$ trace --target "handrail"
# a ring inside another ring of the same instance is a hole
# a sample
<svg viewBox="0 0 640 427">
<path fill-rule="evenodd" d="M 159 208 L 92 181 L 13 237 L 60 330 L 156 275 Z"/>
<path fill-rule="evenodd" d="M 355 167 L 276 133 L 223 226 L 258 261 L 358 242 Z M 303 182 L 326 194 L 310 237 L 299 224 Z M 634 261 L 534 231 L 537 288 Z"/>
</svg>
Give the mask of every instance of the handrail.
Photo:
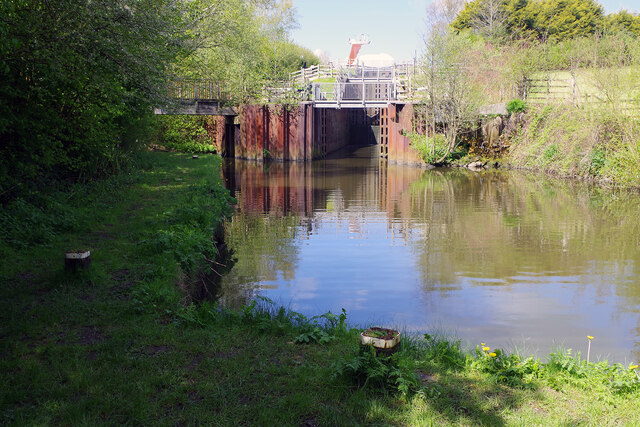
<svg viewBox="0 0 640 427">
<path fill-rule="evenodd" d="M 377 67 L 365 67 L 361 66 L 340 68 L 335 68 L 330 65 L 316 65 L 290 73 L 291 79 L 264 87 L 262 93 L 263 101 L 270 102 L 289 102 L 312 101 L 317 105 L 329 106 L 358 105 L 366 106 L 370 104 L 377 106 L 399 99 L 406 99 L 409 92 L 405 91 L 406 86 L 402 76 L 406 76 L 410 70 L 409 66 Z M 232 96 L 224 90 L 221 85 L 211 80 L 197 79 L 186 79 L 169 82 L 169 93 L 172 98 L 193 101 L 222 101 L 232 100 Z M 331 76 L 335 78 L 335 82 L 313 82 L 323 76 Z"/>
<path fill-rule="evenodd" d="M 223 90 L 219 83 L 217 83 L 211 80 L 197 79 L 186 79 L 184 80 L 177 80 L 169 83 L 169 96 L 174 99 L 193 100 L 212 100 L 219 101 L 232 99 L 231 94 Z"/>
<path fill-rule="evenodd" d="M 407 64 L 397 64 L 392 66 L 382 67 L 374 67 L 358 65 L 352 66 L 339 66 L 337 67 L 332 64 L 322 64 L 300 69 L 294 72 L 290 73 L 290 80 L 300 83 L 307 83 L 318 78 L 329 77 L 333 78 L 341 76 L 347 79 L 353 79 L 400 80 L 415 76 L 416 72 L 416 68 L 415 64 Z"/>
<path fill-rule="evenodd" d="M 311 92 L 314 103 L 322 105 L 330 104 L 339 107 L 346 104 L 355 104 L 365 106 L 369 104 L 385 104 L 391 101 L 395 100 L 394 85 L 392 82 L 370 82 L 364 80 L 357 82 L 316 83 L 311 84 Z"/>
</svg>

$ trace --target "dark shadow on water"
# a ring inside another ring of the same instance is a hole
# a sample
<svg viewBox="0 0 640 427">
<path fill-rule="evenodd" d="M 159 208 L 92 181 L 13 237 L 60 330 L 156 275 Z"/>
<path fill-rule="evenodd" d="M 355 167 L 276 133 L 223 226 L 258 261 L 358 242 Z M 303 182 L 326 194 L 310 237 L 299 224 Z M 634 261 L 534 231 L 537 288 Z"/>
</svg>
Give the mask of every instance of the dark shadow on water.
<svg viewBox="0 0 640 427">
<path fill-rule="evenodd" d="M 327 155 L 325 159 L 328 160 L 343 159 L 364 158 L 369 159 L 378 157 L 377 144 L 370 144 L 368 145 L 351 145 L 335 151 Z"/>
</svg>

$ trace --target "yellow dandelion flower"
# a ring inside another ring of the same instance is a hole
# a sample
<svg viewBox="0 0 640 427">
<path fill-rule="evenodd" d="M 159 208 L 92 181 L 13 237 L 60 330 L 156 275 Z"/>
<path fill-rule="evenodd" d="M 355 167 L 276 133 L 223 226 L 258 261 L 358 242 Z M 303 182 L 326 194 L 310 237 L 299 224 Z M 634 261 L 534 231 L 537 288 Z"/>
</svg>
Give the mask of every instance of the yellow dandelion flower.
<svg viewBox="0 0 640 427">
<path fill-rule="evenodd" d="M 496 357 L 498 355 L 496 353 L 492 352 L 488 354 L 492 357 Z"/>
<path fill-rule="evenodd" d="M 595 338 L 592 336 L 588 336 L 586 337 L 590 340 L 593 340 Z"/>
<path fill-rule="evenodd" d="M 638 365 L 632 365 L 628 367 L 630 368 L 628 369 L 633 370 L 638 368 Z"/>
<path fill-rule="evenodd" d="M 482 347 L 482 350 L 486 352 L 487 352 L 491 349 L 489 348 L 491 347 L 486 346 Z"/>
<path fill-rule="evenodd" d="M 483 342 L 482 344 L 481 342 L 481 346 L 483 346 L 483 347 L 487 345 Z"/>
</svg>

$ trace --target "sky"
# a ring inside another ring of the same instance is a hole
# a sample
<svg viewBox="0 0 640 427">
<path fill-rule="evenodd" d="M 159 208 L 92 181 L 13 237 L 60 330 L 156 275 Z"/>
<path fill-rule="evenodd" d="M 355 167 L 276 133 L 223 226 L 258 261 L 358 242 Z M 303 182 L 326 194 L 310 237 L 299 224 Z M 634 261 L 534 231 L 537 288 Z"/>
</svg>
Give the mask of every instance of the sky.
<svg viewBox="0 0 640 427">
<path fill-rule="evenodd" d="M 419 55 L 422 48 L 422 34 L 425 29 L 424 19 L 426 6 L 433 0 L 294 0 L 298 15 L 299 28 L 293 31 L 292 35 L 295 42 L 313 51 L 318 49 L 324 50 L 332 60 L 338 62 L 348 57 L 350 46 L 348 42 L 350 38 L 354 38 L 361 34 L 367 34 L 372 43 L 361 48 L 360 55 L 386 53 L 394 57 L 397 63 L 412 61 L 415 55 Z M 623 9 L 633 12 L 640 12 L 640 0 L 600 0 L 607 14 Z"/>
</svg>

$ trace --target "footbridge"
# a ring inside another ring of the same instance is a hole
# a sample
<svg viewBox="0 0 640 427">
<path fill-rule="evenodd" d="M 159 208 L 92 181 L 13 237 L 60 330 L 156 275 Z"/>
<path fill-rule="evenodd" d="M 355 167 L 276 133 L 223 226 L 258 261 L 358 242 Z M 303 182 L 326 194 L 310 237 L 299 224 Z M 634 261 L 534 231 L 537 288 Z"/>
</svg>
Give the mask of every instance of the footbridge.
<svg viewBox="0 0 640 427">
<path fill-rule="evenodd" d="M 163 107 L 154 108 L 154 114 L 160 115 L 169 114 L 227 116 L 236 116 L 238 113 L 237 108 L 233 107 L 234 100 L 231 94 L 225 91 L 223 87 L 218 83 L 211 80 L 201 79 L 186 79 L 169 82 L 169 102 Z"/>
<path fill-rule="evenodd" d="M 283 82 L 266 85 L 254 104 L 244 104 L 224 90 L 224 86 L 208 80 L 180 80 L 172 82 L 170 89 L 171 100 L 165 107 L 155 109 L 155 114 L 182 114 L 215 116 L 207 124 L 207 131 L 217 151 L 225 156 L 257 160 L 307 161 L 320 158 L 349 145 L 379 144 L 380 157 L 396 162 L 421 163 L 420 159 L 410 148 L 410 142 L 402 130 L 410 129 L 414 111 L 411 102 L 416 67 L 411 64 L 388 67 L 371 67 L 357 66 L 335 67 L 323 65 L 304 68 L 293 73 Z"/>
<path fill-rule="evenodd" d="M 369 67 L 357 65 L 342 67 L 335 67 L 331 65 L 317 65 L 291 73 L 288 82 L 280 87 L 266 88 L 267 98 L 276 100 L 278 94 L 287 93 L 294 93 L 300 101 L 309 101 L 317 108 L 386 108 L 389 103 L 408 99 L 412 91 L 412 82 L 416 69 L 414 64 L 402 64 L 388 67 Z"/>
<path fill-rule="evenodd" d="M 388 67 L 373 67 L 359 66 L 335 67 L 331 65 L 317 65 L 299 70 L 290 74 L 289 80 L 265 85 L 262 92 L 262 102 L 270 103 L 311 102 L 315 108 L 385 108 L 392 102 L 409 100 L 412 93 L 412 81 L 416 71 L 415 64 L 404 64 Z M 234 98 L 219 84 L 209 80 L 178 80 L 171 83 L 169 90 L 172 105 L 155 109 L 155 114 L 233 115 L 237 115 L 237 109 L 227 106 L 234 104 Z"/>
</svg>

